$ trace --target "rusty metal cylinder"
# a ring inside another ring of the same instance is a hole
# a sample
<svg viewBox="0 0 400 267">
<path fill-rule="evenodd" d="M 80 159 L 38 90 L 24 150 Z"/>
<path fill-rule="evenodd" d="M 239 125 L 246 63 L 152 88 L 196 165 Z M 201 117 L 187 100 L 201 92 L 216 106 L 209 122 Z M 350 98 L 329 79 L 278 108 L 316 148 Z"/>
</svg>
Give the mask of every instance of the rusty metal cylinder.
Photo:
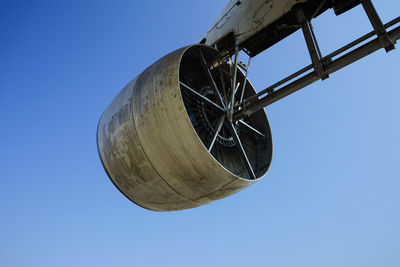
<svg viewBox="0 0 400 267">
<path fill-rule="evenodd" d="M 255 175 L 252 179 L 243 164 L 243 158 L 237 155 L 237 145 L 227 131 L 223 122 L 212 149 L 208 148 L 207 140 L 211 139 L 214 129 L 215 112 L 189 91 L 181 85 L 189 83 L 198 93 L 215 101 L 210 95 L 212 91 L 206 81 L 207 72 L 203 72 L 200 55 L 204 55 L 211 74 L 218 80 L 217 84 L 222 95 L 222 83 L 226 86 L 229 76 L 229 65 L 218 66 L 217 51 L 205 45 L 195 45 L 176 50 L 157 61 L 129 83 L 114 99 L 101 116 L 98 127 L 97 138 L 99 154 L 105 170 L 113 183 L 126 197 L 138 205 L 150 210 L 165 211 L 193 208 L 230 195 L 255 182 L 267 172 L 272 158 L 272 143 L 270 129 L 264 110 L 257 112 L 243 124 L 236 122 L 236 130 L 243 142 L 243 146 Z M 244 91 L 247 97 L 256 93 L 248 80 Z M 243 85 L 245 76 L 239 71 L 237 80 Z M 256 128 L 259 135 L 250 132 Z"/>
</svg>

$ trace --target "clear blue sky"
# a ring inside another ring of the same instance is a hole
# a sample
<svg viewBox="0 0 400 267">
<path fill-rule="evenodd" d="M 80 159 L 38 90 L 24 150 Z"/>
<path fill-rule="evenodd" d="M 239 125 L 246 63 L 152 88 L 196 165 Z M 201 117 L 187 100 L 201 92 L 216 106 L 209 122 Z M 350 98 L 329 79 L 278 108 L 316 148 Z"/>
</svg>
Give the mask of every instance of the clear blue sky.
<svg viewBox="0 0 400 267">
<path fill-rule="evenodd" d="M 0 167 L 0 266 L 8 267 L 119 266 L 196 266 L 353 267 L 400 267 L 400 126 L 399 49 L 387 55 L 383 50 L 283 100 L 267 108 L 274 140 L 274 157 L 271 169 L 263 180 L 235 195 L 196 209 L 167 213 L 158 213 L 145 210 L 128 201 L 109 181 L 98 158 L 96 146 L 96 127 L 100 115 L 120 89 L 147 66 L 165 54 L 183 46 L 199 41 L 228 0 L 177 1 L 131 1 L 125 0 L 91 1 L 2 1 L 0 7 Z M 250 77 L 256 88 L 260 89 L 310 63 L 301 34 L 297 33 L 255 58 Z M 327 53 L 371 30 L 363 10 L 359 7 L 337 19 L 330 10 L 314 22 L 322 51 Z M 373 1 L 385 22 L 400 15 L 400 2 L 396 0 Z"/>
</svg>

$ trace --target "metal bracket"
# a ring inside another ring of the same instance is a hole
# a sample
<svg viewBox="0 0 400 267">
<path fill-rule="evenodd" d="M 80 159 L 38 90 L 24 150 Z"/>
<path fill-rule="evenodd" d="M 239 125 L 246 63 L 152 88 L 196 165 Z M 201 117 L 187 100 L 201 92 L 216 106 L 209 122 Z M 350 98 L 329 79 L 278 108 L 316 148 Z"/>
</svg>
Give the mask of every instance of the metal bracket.
<svg viewBox="0 0 400 267">
<path fill-rule="evenodd" d="M 379 41 L 383 48 L 388 52 L 394 49 L 395 49 L 394 43 L 395 44 L 388 34 L 371 0 L 361 0 L 361 3 L 373 27 L 375 32 L 377 35 L 379 39 Z"/>
<path fill-rule="evenodd" d="M 325 71 L 324 68 L 324 63 L 322 60 L 323 58 L 312 26 L 311 21 L 307 19 L 304 13 L 303 9 L 299 8 L 296 10 L 296 14 L 301 25 L 302 29 L 308 49 L 312 62 L 314 68 L 318 76 L 323 80 L 330 77 Z"/>
</svg>

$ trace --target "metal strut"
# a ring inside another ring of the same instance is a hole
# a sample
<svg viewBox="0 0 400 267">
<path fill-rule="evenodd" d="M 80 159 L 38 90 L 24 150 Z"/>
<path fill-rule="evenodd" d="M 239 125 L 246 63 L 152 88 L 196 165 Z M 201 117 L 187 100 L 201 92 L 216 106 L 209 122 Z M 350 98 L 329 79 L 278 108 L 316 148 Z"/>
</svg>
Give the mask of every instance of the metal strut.
<svg viewBox="0 0 400 267">
<path fill-rule="evenodd" d="M 354 41 L 330 54 L 328 56 L 322 57 L 314 34 L 312 30 L 312 25 L 306 18 L 303 11 L 298 8 L 297 14 L 302 26 L 303 31 L 312 60 L 312 64 L 302 69 L 282 80 L 241 102 L 233 117 L 234 121 L 240 120 L 277 101 L 319 80 L 327 78 L 331 74 L 382 48 L 388 52 L 395 48 L 394 44 L 400 37 L 400 25 L 388 32 L 387 29 L 395 25 L 400 23 L 400 16 L 387 24 L 383 25 L 371 1 L 372 0 L 360 0 L 374 28 L 374 31 L 367 34 Z M 378 37 L 362 45 L 361 44 L 375 35 L 379 36 Z M 297 79 L 288 84 L 292 79 Z M 277 90 L 274 90 L 280 86 L 283 86 Z M 266 94 L 263 98 L 261 96 Z M 335 58 L 340 55 L 342 56 Z"/>
<path fill-rule="evenodd" d="M 322 60 L 323 58 L 312 26 L 311 21 L 307 19 L 305 14 L 302 8 L 297 8 L 296 13 L 304 35 L 307 46 L 312 62 L 314 68 L 319 77 L 323 80 L 330 76 L 325 72 L 324 67 L 324 63 Z"/>
<path fill-rule="evenodd" d="M 361 0 L 361 3 L 374 29 L 375 33 L 376 33 L 383 48 L 388 52 L 394 49 L 395 49 L 394 43 L 393 41 L 388 34 L 376 10 L 371 1 L 372 0 Z"/>
</svg>

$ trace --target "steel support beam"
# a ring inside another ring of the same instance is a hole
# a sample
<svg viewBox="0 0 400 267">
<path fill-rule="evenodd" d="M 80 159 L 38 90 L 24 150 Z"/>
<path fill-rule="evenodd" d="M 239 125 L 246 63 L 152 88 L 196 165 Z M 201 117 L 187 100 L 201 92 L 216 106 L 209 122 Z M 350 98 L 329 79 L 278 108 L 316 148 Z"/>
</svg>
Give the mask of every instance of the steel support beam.
<svg viewBox="0 0 400 267">
<path fill-rule="evenodd" d="M 244 107 L 236 112 L 234 116 L 234 120 L 240 120 L 269 105 L 301 89 L 321 79 L 315 70 L 307 74 L 291 83 L 268 95 Z M 382 48 L 381 42 L 381 38 L 376 38 L 371 41 L 359 47 L 336 59 L 330 62 L 325 65 L 325 72 L 329 75 L 351 64 L 376 51 Z M 389 38 L 394 41 L 400 40 L 400 25 L 387 33 Z"/>
<path fill-rule="evenodd" d="M 361 3 L 374 29 L 374 30 L 378 37 L 382 47 L 388 52 L 394 49 L 395 49 L 394 43 L 395 43 L 390 37 L 387 32 L 371 0 L 361 0 Z"/>
<path fill-rule="evenodd" d="M 324 63 L 322 60 L 323 57 L 321 52 L 312 26 L 311 21 L 307 19 L 304 13 L 303 9 L 299 8 L 296 11 L 299 22 L 302 26 L 302 30 L 312 62 L 314 68 L 319 77 L 323 80 L 329 77 L 324 70 Z"/>
<path fill-rule="evenodd" d="M 272 85 L 252 96 L 246 99 L 243 103 L 241 102 L 242 107 L 246 104 L 254 102 L 259 97 L 268 93 L 272 93 L 275 89 L 284 84 L 309 71 L 313 69 L 313 65 L 311 64 L 296 72 L 276 83 Z M 376 35 L 374 31 L 373 31 L 363 36 L 348 44 L 328 55 L 323 58 L 323 62 L 331 61 L 335 57 L 349 50 Z M 400 23 L 400 17 L 398 17 L 384 25 L 385 29 L 387 29 L 399 23 Z"/>
</svg>

